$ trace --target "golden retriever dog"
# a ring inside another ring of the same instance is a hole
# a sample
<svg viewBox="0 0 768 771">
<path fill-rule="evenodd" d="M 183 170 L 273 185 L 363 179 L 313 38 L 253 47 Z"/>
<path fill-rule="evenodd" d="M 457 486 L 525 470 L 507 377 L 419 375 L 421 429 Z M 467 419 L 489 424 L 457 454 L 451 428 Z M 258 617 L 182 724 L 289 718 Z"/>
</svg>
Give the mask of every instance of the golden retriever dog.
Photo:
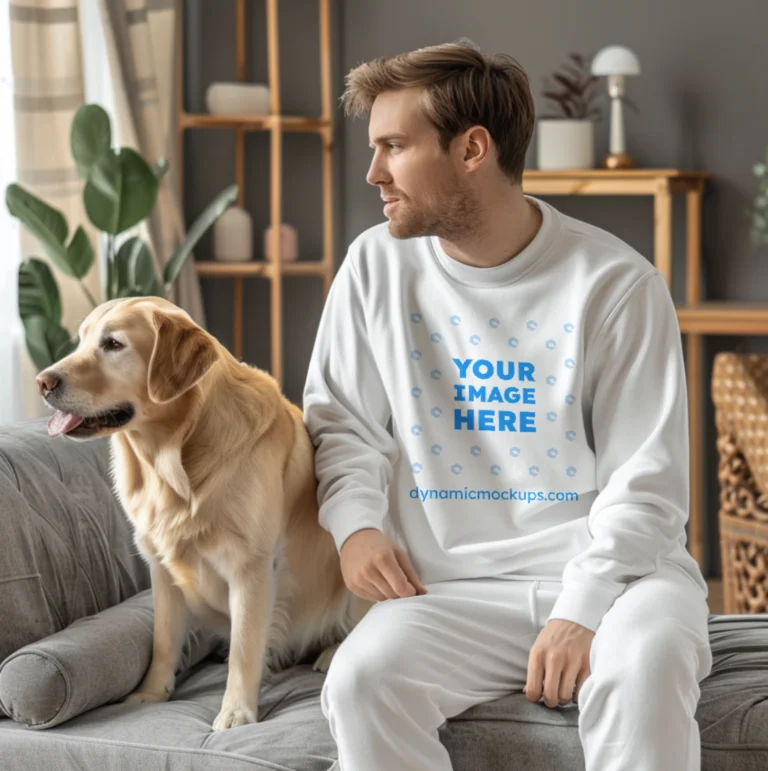
<svg viewBox="0 0 768 771">
<path fill-rule="evenodd" d="M 127 700 L 133 702 L 159 702 L 168 699 L 174 687 L 175 673 L 190 616 L 230 628 L 229 671 L 222 707 L 212 726 L 217 730 L 248 724 L 257 720 L 259 686 L 267 668 L 292 662 L 315 650 L 323 650 L 314 666 L 326 672 L 336 645 L 369 608 L 345 588 L 333 539 L 318 523 L 314 451 L 300 409 L 283 396 L 276 381 L 267 373 L 240 362 L 174 304 L 154 297 L 107 301 L 89 314 L 80 327 L 78 349 L 38 375 L 38 386 L 47 404 L 57 410 L 48 423 L 49 435 L 81 440 L 110 434 L 111 464 L 116 492 L 135 529 L 135 542 L 150 566 L 155 616 L 152 662 L 140 686 Z"/>
</svg>

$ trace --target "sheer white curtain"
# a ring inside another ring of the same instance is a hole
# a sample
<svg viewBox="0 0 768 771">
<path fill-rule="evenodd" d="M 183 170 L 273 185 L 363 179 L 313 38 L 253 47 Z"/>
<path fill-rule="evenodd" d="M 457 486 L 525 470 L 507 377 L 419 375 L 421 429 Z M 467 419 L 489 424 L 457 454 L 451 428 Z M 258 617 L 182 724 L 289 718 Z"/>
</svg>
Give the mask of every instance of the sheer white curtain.
<svg viewBox="0 0 768 771">
<path fill-rule="evenodd" d="M 8 214 L 4 199 L 6 186 L 16 180 L 16 161 L 10 45 L 9 0 L 0 0 L 0 192 L 2 196 L 0 200 L 0 269 L 0 426 L 18 421 L 23 417 L 21 382 L 23 334 L 17 311 L 17 270 L 21 254 L 19 230 L 17 221 Z"/>
</svg>

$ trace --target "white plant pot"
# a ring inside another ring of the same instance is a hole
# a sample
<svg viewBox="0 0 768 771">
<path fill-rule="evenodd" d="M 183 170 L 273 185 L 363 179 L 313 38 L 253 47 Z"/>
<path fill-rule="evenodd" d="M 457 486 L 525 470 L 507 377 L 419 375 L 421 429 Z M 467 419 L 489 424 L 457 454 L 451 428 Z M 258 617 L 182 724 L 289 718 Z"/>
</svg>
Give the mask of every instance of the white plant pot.
<svg viewBox="0 0 768 771">
<path fill-rule="evenodd" d="M 538 119 L 537 164 L 539 170 L 573 170 L 594 168 L 594 123 L 589 120 L 561 119 Z"/>
</svg>

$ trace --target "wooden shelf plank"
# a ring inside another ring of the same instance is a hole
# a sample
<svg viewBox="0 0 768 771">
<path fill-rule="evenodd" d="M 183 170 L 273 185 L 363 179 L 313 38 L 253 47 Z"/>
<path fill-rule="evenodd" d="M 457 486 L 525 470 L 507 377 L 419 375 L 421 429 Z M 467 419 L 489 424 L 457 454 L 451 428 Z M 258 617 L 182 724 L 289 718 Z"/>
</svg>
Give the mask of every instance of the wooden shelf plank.
<svg viewBox="0 0 768 771">
<path fill-rule="evenodd" d="M 682 333 L 708 335 L 768 335 L 768 304 L 727 301 L 710 301 L 694 305 L 677 307 L 677 314 Z"/>
<path fill-rule="evenodd" d="M 268 131 L 275 125 L 287 132 L 323 132 L 330 128 L 331 121 L 321 118 L 294 116 L 279 116 L 266 115 L 260 116 L 232 115 L 193 114 L 184 112 L 179 117 L 181 128 L 218 128 L 231 129 L 238 128 L 248 131 Z"/>
<path fill-rule="evenodd" d="M 634 169 L 624 170 L 586 169 L 560 172 L 533 170 L 525 171 L 523 177 L 523 188 L 526 193 L 533 195 L 656 195 L 660 184 L 669 187 L 671 192 L 681 192 L 696 188 L 712 174 L 705 172 L 666 169 Z"/>
<path fill-rule="evenodd" d="M 546 171 L 534 169 L 524 171 L 524 178 L 539 179 L 589 178 L 602 179 L 625 178 L 630 179 L 659 178 L 680 179 L 684 178 L 697 179 L 707 179 L 711 177 L 712 173 L 708 171 L 669 169 L 623 169 L 613 170 L 599 168 L 601 169 L 568 170 L 564 171 Z"/>
<path fill-rule="evenodd" d="M 235 262 L 229 263 L 221 261 L 196 261 L 195 266 L 198 275 L 202 277 L 218 278 L 251 277 L 272 277 L 274 270 L 274 265 L 266 261 L 260 260 L 239 263 Z M 324 276 L 327 270 L 324 262 L 320 260 L 307 260 L 290 263 L 282 263 L 282 275 L 287 276 Z"/>
</svg>

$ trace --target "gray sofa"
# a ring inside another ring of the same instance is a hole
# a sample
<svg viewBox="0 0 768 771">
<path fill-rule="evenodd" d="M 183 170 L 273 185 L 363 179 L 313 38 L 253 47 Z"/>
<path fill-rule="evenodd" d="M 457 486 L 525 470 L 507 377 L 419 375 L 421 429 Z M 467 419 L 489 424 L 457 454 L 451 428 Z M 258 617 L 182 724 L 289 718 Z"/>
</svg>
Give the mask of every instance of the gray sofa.
<svg viewBox="0 0 768 771">
<path fill-rule="evenodd" d="M 263 686 L 258 724 L 215 734 L 210 728 L 223 694 L 226 672 L 220 637 L 200 632 L 188 638 L 177 690 L 168 704 L 127 706 L 117 700 L 140 680 L 151 651 L 151 604 L 147 571 L 132 543 L 130 529 L 110 489 L 106 442 L 79 443 L 47 437 L 44 421 L 35 420 L 0 429 L 0 662 L 0 760 L 1 771 L 81 771 L 85 769 L 131 771 L 325 771 L 332 767 L 337 753 L 318 703 L 324 676 L 301 664 Z M 768 768 L 768 616 L 712 616 L 710 623 L 714 670 L 703 686 L 698 713 L 704 771 L 763 771 Z M 576 771 L 583 768 L 575 707 L 552 711 L 518 694 L 473 709 L 447 723 L 441 731 L 457 771 L 538 770 Z"/>
</svg>

